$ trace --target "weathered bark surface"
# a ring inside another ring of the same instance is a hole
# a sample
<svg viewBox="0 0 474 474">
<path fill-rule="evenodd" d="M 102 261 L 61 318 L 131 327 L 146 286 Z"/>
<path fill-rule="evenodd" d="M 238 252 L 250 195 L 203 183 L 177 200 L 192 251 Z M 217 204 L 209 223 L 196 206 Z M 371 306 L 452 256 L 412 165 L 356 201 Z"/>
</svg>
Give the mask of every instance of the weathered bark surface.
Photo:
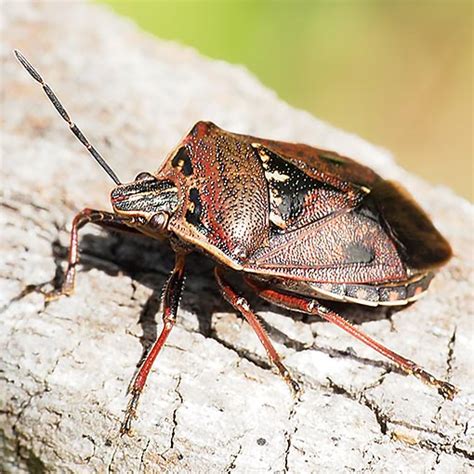
<svg viewBox="0 0 474 474">
<path fill-rule="evenodd" d="M 91 5 L 47 3 L 41 5 L 2 3 L 2 135 L 0 377 L 1 472 L 108 472 L 200 472 L 247 471 L 328 472 L 466 472 L 473 468 L 473 445 L 472 326 L 473 209 L 446 189 L 431 186 L 399 169 L 386 152 L 284 104 L 243 69 L 201 57 L 190 49 L 151 38 L 109 12 Z M 183 134 L 199 119 L 211 120 L 229 130 L 278 139 L 306 142 L 353 156 L 388 177 L 404 182 L 452 243 L 456 256 L 436 278 L 428 297 L 398 312 L 348 308 L 347 315 L 374 336 L 462 389 L 454 402 L 444 401 L 434 390 L 403 374 L 368 348 L 325 322 L 290 315 L 252 299 L 277 347 L 304 387 L 304 396 L 295 402 L 284 382 L 268 368 L 264 352 L 250 328 L 220 298 L 211 276 L 212 263 L 197 255 L 189 260 L 189 275 L 177 326 L 151 375 L 139 408 L 134 437 L 118 437 L 118 427 L 127 401 L 125 391 L 144 349 L 160 328 L 160 318 L 153 319 L 162 286 L 173 261 L 169 250 L 145 239 L 109 234 L 87 226 L 81 235 L 82 259 L 75 295 L 46 305 L 40 293 L 21 294 L 25 287 L 51 280 L 58 268 L 64 268 L 70 220 L 83 206 L 108 209 L 109 180 L 70 134 L 37 85 L 16 62 L 11 52 L 14 47 L 23 51 L 42 72 L 91 141 L 96 144 L 122 179 L 132 179 L 139 170 L 154 170 Z"/>
</svg>

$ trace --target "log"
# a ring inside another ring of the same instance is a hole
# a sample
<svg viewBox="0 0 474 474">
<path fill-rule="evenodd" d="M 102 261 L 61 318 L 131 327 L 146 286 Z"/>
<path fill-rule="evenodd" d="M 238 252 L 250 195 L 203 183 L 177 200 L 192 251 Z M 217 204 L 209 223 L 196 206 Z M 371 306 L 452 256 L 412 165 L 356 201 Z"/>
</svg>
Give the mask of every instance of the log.
<svg viewBox="0 0 474 474">
<path fill-rule="evenodd" d="M 388 152 L 291 107 L 259 83 L 245 68 L 205 58 L 189 48 L 151 37 L 105 8 L 84 3 L 12 2 L 2 4 L 3 21 L 1 134 L 2 160 L 0 294 L 0 471 L 5 472 L 362 472 L 466 472 L 473 468 L 473 426 L 472 345 L 473 207 L 444 187 L 430 185 L 398 167 Z M 81 234 L 82 257 L 75 295 L 46 304 L 42 295 L 27 288 L 55 279 L 65 268 L 70 223 L 75 213 L 85 207 L 108 209 L 111 182 L 69 132 L 36 83 L 25 73 L 11 52 L 19 48 L 45 76 L 74 119 L 123 180 L 132 180 L 139 171 L 153 171 L 197 120 L 211 120 L 227 130 L 276 139 L 303 142 L 351 156 L 388 178 L 401 181 L 428 212 L 454 248 L 455 257 L 437 276 L 427 297 L 401 311 L 375 310 L 348 306 L 346 316 L 374 337 L 461 388 L 456 400 L 448 401 L 413 377 L 404 376 L 390 363 L 337 328 L 319 320 L 291 314 L 251 298 L 275 345 L 303 387 L 303 395 L 297 400 L 267 363 L 265 353 L 251 329 L 220 297 L 212 276 L 212 262 L 199 254 L 191 257 L 178 323 L 152 371 L 138 410 L 133 436 L 118 436 L 126 402 L 126 389 L 143 354 L 161 327 L 159 309 L 161 289 L 174 261 L 169 247 L 147 239 L 105 232 L 88 225 Z"/>
</svg>

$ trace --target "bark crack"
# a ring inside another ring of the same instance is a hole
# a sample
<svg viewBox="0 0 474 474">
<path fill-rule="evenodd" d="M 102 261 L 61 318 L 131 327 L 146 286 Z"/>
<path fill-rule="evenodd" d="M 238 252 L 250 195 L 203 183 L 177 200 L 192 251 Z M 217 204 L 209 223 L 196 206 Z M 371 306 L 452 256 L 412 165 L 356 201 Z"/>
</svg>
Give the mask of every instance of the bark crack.
<svg viewBox="0 0 474 474">
<path fill-rule="evenodd" d="M 446 360 L 446 378 L 448 381 L 450 380 L 453 368 L 454 356 L 455 343 L 456 339 L 457 326 L 455 325 L 447 346 L 448 350 Z M 445 405 L 447 401 L 443 398 L 440 403 L 437 409 L 434 419 L 435 423 L 439 419 L 441 411 Z"/>
<path fill-rule="evenodd" d="M 83 434 L 82 437 L 88 440 L 92 445 L 92 452 L 88 457 L 87 455 L 84 459 L 87 465 L 89 463 L 91 459 L 95 456 L 96 452 L 96 444 L 94 439 L 92 436 L 85 434 Z"/>
<path fill-rule="evenodd" d="M 145 472 L 145 463 L 144 458 L 151 442 L 151 439 L 148 439 L 142 451 L 140 459 L 140 464 L 139 466 L 140 472 Z"/>
<path fill-rule="evenodd" d="M 284 471 L 285 473 L 289 472 L 289 455 L 292 448 L 293 441 L 293 437 L 298 430 L 298 425 L 294 422 L 294 418 L 296 414 L 297 409 L 300 403 L 300 398 L 295 397 L 291 408 L 288 417 L 288 425 L 293 427 L 290 429 L 286 430 L 284 434 L 286 443 L 286 447 L 284 455 Z"/>
<path fill-rule="evenodd" d="M 474 459 L 474 453 L 470 452 L 463 448 L 456 446 L 457 440 L 451 440 L 443 433 L 437 430 L 431 430 L 420 426 L 414 425 L 403 420 L 396 420 L 392 419 L 375 403 L 366 397 L 365 392 L 374 385 L 366 387 L 361 393 L 355 393 L 348 390 L 344 387 L 336 384 L 328 378 L 330 388 L 337 394 L 345 396 L 364 405 L 372 411 L 379 426 L 382 435 L 389 435 L 392 440 L 401 439 L 395 431 L 389 429 L 389 424 L 394 425 L 402 426 L 419 432 L 438 436 L 443 441 L 435 441 L 432 439 L 423 439 L 415 440 L 415 444 L 419 447 L 434 453 L 438 455 L 437 460 L 441 454 L 456 454 L 466 459 L 470 460 Z"/>
<path fill-rule="evenodd" d="M 386 374 L 383 374 L 378 380 L 378 381 L 365 388 L 361 393 L 356 393 L 349 390 L 342 386 L 337 384 L 328 377 L 329 388 L 331 388 L 335 394 L 342 395 L 367 407 L 374 415 L 376 421 L 379 426 L 382 435 L 387 435 L 387 429 L 388 417 L 379 406 L 366 397 L 365 391 L 372 387 L 381 384 Z"/>
<path fill-rule="evenodd" d="M 452 447 L 452 452 L 456 454 L 460 455 L 465 458 L 470 460 L 474 460 L 474 452 L 471 451 L 471 452 L 466 449 L 458 447 L 455 442 Z"/>
<path fill-rule="evenodd" d="M 239 444 L 239 445 L 238 449 L 236 453 L 231 455 L 229 464 L 228 465 L 225 469 L 225 473 L 228 474 L 232 472 L 236 467 L 236 461 L 242 451 L 242 444 Z"/>
<path fill-rule="evenodd" d="M 177 412 L 184 402 L 183 397 L 179 390 L 181 385 L 182 377 L 179 375 L 177 378 L 177 383 L 175 387 L 174 392 L 176 393 L 178 402 L 174 410 L 173 409 L 172 420 L 173 426 L 170 439 L 170 450 L 174 449 L 175 445 L 175 441 L 176 431 L 178 425 L 177 418 Z"/>
<path fill-rule="evenodd" d="M 120 447 L 116 446 L 113 452 L 109 462 L 107 466 L 107 472 L 110 473 L 111 473 L 113 468 L 113 464 L 115 459 L 116 454 L 119 448 Z"/>
<path fill-rule="evenodd" d="M 214 340 L 227 349 L 232 351 L 238 355 L 242 359 L 246 360 L 252 364 L 258 367 L 268 371 L 272 371 L 272 367 L 271 364 L 257 355 L 245 349 L 237 347 L 231 344 L 220 338 L 212 331 L 209 337 Z M 189 331 L 192 332 L 197 332 L 195 331 Z"/>
<path fill-rule="evenodd" d="M 379 426 L 382 435 L 387 435 L 389 418 L 377 404 L 373 402 L 364 395 L 366 394 L 361 394 L 360 401 L 367 407 L 372 411 Z"/>
<path fill-rule="evenodd" d="M 456 338 L 457 326 L 454 326 L 453 332 L 450 339 L 448 343 L 448 352 L 446 365 L 447 367 L 447 377 L 449 381 L 449 379 L 453 369 L 454 355 L 455 344 Z"/>
</svg>

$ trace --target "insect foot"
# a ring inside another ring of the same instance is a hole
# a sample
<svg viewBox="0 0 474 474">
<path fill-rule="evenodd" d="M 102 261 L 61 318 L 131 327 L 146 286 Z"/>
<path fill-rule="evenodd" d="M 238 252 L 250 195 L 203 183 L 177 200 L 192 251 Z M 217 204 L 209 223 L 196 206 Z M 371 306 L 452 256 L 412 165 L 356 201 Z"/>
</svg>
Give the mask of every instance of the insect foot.
<svg viewBox="0 0 474 474">
<path fill-rule="evenodd" d="M 415 364 L 413 364 L 413 368 L 409 371 L 415 376 L 421 380 L 428 385 L 434 386 L 438 389 L 438 393 L 443 396 L 444 399 L 453 400 L 456 395 L 459 391 L 459 389 L 453 385 L 445 381 L 438 379 Z"/>
<path fill-rule="evenodd" d="M 124 418 L 121 424 L 120 430 L 120 434 L 122 435 L 126 434 L 130 436 L 132 433 L 131 428 L 133 420 L 137 417 L 137 410 L 139 398 L 140 398 L 141 390 L 135 387 L 130 391 L 131 397 L 126 409 Z"/>
<path fill-rule="evenodd" d="M 62 289 L 57 289 L 49 291 L 44 291 L 42 288 L 40 291 L 43 295 L 45 299 L 45 302 L 49 303 L 50 302 L 58 299 L 62 297 L 63 296 L 71 296 L 74 290 L 70 289 L 66 289 L 60 288 Z"/>
<path fill-rule="evenodd" d="M 34 285 L 29 285 L 23 290 L 19 296 L 20 297 L 26 296 L 27 294 L 34 293 L 39 293 L 43 296 L 46 303 L 56 300 L 63 296 L 69 296 L 73 293 L 74 289 L 70 288 L 61 287 L 60 289 L 46 290 L 44 287 L 51 286 L 51 282 L 46 282 Z"/>
<path fill-rule="evenodd" d="M 286 368 L 281 362 L 277 361 L 275 364 L 280 374 L 285 381 L 288 385 L 295 399 L 299 399 L 302 393 L 302 389 L 298 382 L 294 380 L 290 373 Z"/>
</svg>

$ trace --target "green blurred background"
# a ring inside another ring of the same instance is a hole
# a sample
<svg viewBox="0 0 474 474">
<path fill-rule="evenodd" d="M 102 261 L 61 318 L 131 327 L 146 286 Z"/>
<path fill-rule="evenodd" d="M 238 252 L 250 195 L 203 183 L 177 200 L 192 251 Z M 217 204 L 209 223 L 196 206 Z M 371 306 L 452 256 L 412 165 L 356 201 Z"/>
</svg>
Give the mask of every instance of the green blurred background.
<svg viewBox="0 0 474 474">
<path fill-rule="evenodd" d="M 473 201 L 473 93 L 472 89 L 473 31 L 472 5 L 471 1 L 279 1 L 202 1 L 130 1 L 102 0 L 117 12 L 131 18 L 144 29 L 162 38 L 174 40 L 194 47 L 205 55 L 244 65 L 285 100 L 340 128 L 356 133 L 374 143 L 390 149 L 405 168 L 433 182 L 446 184 L 460 194 Z"/>
</svg>

